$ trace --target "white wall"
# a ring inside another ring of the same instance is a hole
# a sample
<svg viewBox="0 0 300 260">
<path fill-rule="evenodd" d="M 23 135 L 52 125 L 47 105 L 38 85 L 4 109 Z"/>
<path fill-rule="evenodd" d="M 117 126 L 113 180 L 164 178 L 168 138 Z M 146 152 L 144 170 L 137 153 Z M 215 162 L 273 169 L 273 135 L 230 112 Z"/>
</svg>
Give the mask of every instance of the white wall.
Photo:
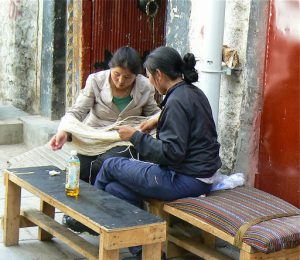
<svg viewBox="0 0 300 260">
<path fill-rule="evenodd" d="M 10 103 L 28 112 L 34 113 L 38 111 L 39 102 L 37 96 L 39 96 L 39 79 L 40 55 L 40 42 L 37 37 L 40 33 L 41 15 L 38 10 L 42 10 L 41 5 L 44 0 L 0 0 L 0 17 L 1 21 L 0 40 L 0 102 L 5 103 Z"/>
</svg>

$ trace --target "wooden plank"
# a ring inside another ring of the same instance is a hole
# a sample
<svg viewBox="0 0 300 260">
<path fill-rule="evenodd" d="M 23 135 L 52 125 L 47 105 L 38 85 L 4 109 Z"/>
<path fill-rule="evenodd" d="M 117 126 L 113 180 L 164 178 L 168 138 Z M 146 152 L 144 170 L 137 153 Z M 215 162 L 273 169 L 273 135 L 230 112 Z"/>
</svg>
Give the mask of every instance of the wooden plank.
<svg viewBox="0 0 300 260">
<path fill-rule="evenodd" d="M 160 242 L 164 242 L 166 239 L 166 224 L 165 222 L 161 224 L 155 224 L 144 227 L 137 227 L 136 229 L 124 230 L 119 231 L 117 230 L 113 232 L 106 232 L 107 239 L 104 241 L 102 241 L 104 248 L 108 250 L 120 248 L 125 248 L 131 246 L 143 245 L 156 243 Z"/>
<path fill-rule="evenodd" d="M 240 260 L 257 260 L 261 259 L 276 260 L 299 260 L 300 258 L 300 246 L 297 246 L 299 247 L 288 249 L 284 249 L 280 251 L 272 253 L 266 254 L 259 252 L 251 254 L 252 253 L 245 252 L 241 250 L 240 255 Z"/>
<path fill-rule="evenodd" d="M 161 243 L 155 243 L 153 244 L 143 245 L 142 256 L 142 260 L 159 260 L 161 259 L 161 255 L 162 245 Z"/>
<path fill-rule="evenodd" d="M 19 228 L 35 227 L 38 226 L 27 219 L 20 215 L 20 223 Z M 4 228 L 4 218 L 1 218 L 1 226 L 3 230 Z"/>
<path fill-rule="evenodd" d="M 166 205 L 164 205 L 164 210 L 168 213 L 189 223 L 221 239 L 233 245 L 234 241 L 234 237 L 215 227 L 214 227 L 208 223 L 194 216 L 183 211 L 177 209 L 173 207 Z M 246 252 L 253 253 L 253 249 L 248 245 L 244 243 L 243 243 L 241 247 L 241 249 L 245 251 Z"/>
<path fill-rule="evenodd" d="M 4 245 L 7 246 L 17 245 L 19 242 L 19 237 L 20 215 L 20 210 L 21 192 L 21 188 L 14 183 L 10 181 L 8 173 L 4 172 L 4 182 L 6 187 L 5 196 L 4 220 L 3 237 Z"/>
<path fill-rule="evenodd" d="M 20 216 L 20 228 L 34 227 L 38 226 L 21 215 Z"/>
<path fill-rule="evenodd" d="M 98 259 L 98 248 L 85 240 L 57 222 L 48 216 L 39 211 L 35 210 L 27 210 L 21 212 L 21 215 L 28 219 L 52 235 L 56 237 L 65 243 L 84 256 L 90 259 Z"/>
<path fill-rule="evenodd" d="M 168 241 L 172 242 L 177 245 L 196 255 L 201 257 L 207 260 L 217 260 L 221 259 L 224 260 L 228 260 L 232 259 L 228 257 L 219 252 L 214 249 L 212 249 L 203 244 L 198 241 L 193 240 L 195 239 L 190 239 L 178 234 L 176 234 L 176 236 L 169 234 L 168 235 Z"/>
<path fill-rule="evenodd" d="M 46 202 L 42 200 L 40 202 L 40 211 L 44 213 L 46 215 L 54 219 L 55 213 L 55 208 Z M 39 227 L 38 232 L 38 239 L 42 241 L 50 241 L 52 239 L 52 235 Z"/>
</svg>

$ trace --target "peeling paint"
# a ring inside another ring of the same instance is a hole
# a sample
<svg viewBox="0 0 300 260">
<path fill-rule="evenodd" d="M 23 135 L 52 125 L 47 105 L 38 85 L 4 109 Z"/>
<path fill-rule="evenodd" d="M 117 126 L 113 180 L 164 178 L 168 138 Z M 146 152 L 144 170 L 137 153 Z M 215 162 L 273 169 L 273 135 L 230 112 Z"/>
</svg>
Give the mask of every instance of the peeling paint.
<svg viewBox="0 0 300 260">
<path fill-rule="evenodd" d="M 166 45 L 172 47 L 176 48 L 181 54 L 186 54 L 189 50 L 188 36 L 189 30 L 189 15 L 191 11 L 191 1 L 189 0 L 181 1 L 183 0 L 168 0 L 167 7 L 167 11 L 166 34 Z"/>
</svg>

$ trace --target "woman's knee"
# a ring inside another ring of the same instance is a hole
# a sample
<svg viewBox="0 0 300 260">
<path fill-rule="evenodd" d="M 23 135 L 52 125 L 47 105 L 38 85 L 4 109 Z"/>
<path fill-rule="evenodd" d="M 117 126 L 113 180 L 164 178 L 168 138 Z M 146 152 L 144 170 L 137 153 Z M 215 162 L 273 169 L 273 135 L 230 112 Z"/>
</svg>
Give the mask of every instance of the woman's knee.
<svg viewBox="0 0 300 260">
<path fill-rule="evenodd" d="M 115 196 L 116 192 L 117 194 L 118 189 L 116 187 L 115 182 L 110 182 L 112 183 L 109 183 L 106 185 L 104 190 L 109 193 Z"/>
<path fill-rule="evenodd" d="M 141 208 L 143 203 L 143 201 L 141 197 L 133 191 L 129 189 L 117 182 L 109 182 L 105 187 L 105 191 L 110 194 L 121 199 L 126 201 L 131 204 Z"/>
<path fill-rule="evenodd" d="M 105 170 L 107 170 L 111 168 L 111 165 L 115 164 L 113 162 L 115 158 L 113 156 L 112 158 L 108 158 L 104 160 L 102 164 L 102 168 Z"/>
<path fill-rule="evenodd" d="M 105 159 L 102 165 L 103 169 L 109 171 L 118 171 L 122 169 L 127 164 L 129 159 L 128 158 L 120 157 L 113 157 Z"/>
</svg>

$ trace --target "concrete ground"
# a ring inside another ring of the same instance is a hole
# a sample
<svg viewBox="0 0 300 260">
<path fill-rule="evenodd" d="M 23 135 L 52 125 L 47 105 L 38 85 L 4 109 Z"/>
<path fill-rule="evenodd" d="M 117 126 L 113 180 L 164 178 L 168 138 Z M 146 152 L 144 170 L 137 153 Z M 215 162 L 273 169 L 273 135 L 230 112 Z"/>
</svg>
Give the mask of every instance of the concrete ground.
<svg viewBox="0 0 300 260">
<path fill-rule="evenodd" d="M 5 247 L 3 243 L 3 231 L 0 227 L 0 260 L 8 259 L 17 260 L 57 260 L 68 259 L 72 260 L 87 259 L 56 238 L 49 242 L 42 242 L 37 239 L 38 229 L 37 227 L 26 228 L 20 229 L 20 240 L 18 246 Z M 0 145 L 0 218 L 2 218 L 4 212 L 5 196 L 5 187 L 3 181 L 3 170 L 7 165 L 7 161 L 12 158 L 20 155 L 32 149 L 24 144 L 14 144 L 10 145 Z M 23 208 L 29 207 L 30 208 L 39 208 L 39 199 L 28 192 L 22 189 L 21 202 Z M 94 245 L 98 245 L 99 241 L 99 237 L 86 234 L 79 235 Z M 174 260 L 194 260 L 201 259 L 193 255 L 187 255 L 184 257 L 168 258 Z M 120 259 L 130 256 L 128 249 L 120 250 Z M 57 210 L 55 218 L 60 223 L 63 215 L 63 214 Z"/>
</svg>

